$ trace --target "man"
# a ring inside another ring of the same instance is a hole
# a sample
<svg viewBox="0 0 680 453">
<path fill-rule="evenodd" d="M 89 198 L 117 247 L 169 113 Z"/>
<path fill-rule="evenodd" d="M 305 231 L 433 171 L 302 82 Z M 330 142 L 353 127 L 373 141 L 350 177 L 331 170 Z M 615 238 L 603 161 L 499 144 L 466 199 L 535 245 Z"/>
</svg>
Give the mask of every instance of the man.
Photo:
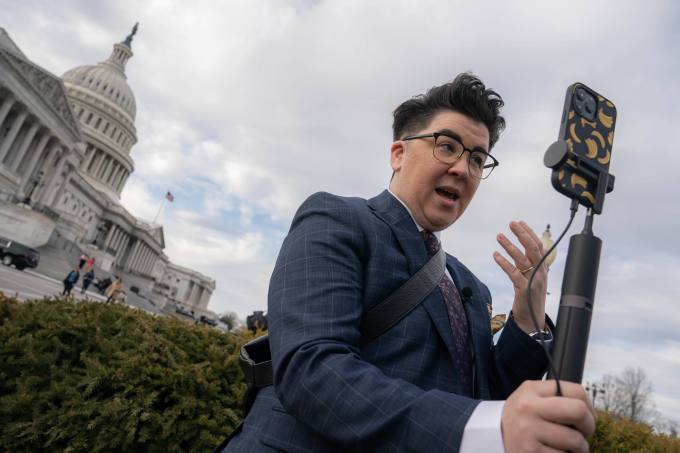
<svg viewBox="0 0 680 453">
<path fill-rule="evenodd" d="M 89 287 L 95 278 L 95 275 L 94 270 L 92 267 L 88 267 L 88 271 L 84 274 L 83 279 L 81 294 L 85 294 L 87 291 Z"/>
<path fill-rule="evenodd" d="M 62 294 L 66 296 L 71 296 L 71 292 L 73 288 L 77 282 L 80 276 L 79 267 L 76 267 L 70 271 L 63 281 L 64 287 Z"/>
<path fill-rule="evenodd" d="M 505 124 L 499 113 L 504 101 L 471 74 L 461 74 L 453 81 L 403 103 L 395 110 L 390 158 L 393 175 L 388 190 L 369 200 L 316 193 L 303 203 L 282 246 L 269 286 L 269 330 L 275 385 L 261 389 L 249 414 L 225 451 L 233 452 L 466 451 L 588 451 L 585 437 L 594 431 L 594 414 L 581 385 L 563 383 L 563 397 L 555 397 L 555 382 L 539 382 L 547 363 L 537 337 L 550 337 L 550 322 L 545 316 L 546 268 L 538 269 L 531 294 L 538 320 L 547 319 L 541 330 L 535 332 L 526 303 L 527 279 L 543 252 L 539 238 L 524 222 L 511 222 L 510 228 L 522 246 L 518 247 L 502 234 L 497 238 L 511 260 L 496 252 L 493 257 L 512 282 L 516 292 L 512 311 L 497 344 L 493 345 L 489 315 L 491 300 L 488 288 L 454 257 L 447 255 L 445 277 L 426 299 L 391 329 L 369 343 L 361 343 L 361 316 L 407 281 L 439 247 L 439 232 L 452 225 L 464 212 L 480 184 L 497 162 L 489 153 Z"/>
</svg>

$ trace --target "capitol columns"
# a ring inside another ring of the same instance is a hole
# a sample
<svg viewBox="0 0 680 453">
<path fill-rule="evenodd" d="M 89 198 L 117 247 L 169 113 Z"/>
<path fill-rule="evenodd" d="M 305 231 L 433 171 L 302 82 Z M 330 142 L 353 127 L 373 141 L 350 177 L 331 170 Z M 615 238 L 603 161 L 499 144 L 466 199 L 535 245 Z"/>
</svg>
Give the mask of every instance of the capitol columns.
<svg viewBox="0 0 680 453">
<path fill-rule="evenodd" d="M 125 230 L 121 228 L 120 231 L 119 236 L 114 247 L 117 251 L 116 256 L 118 257 L 122 257 L 122 255 L 125 250 L 125 248 L 127 244 L 127 234 Z"/>
<path fill-rule="evenodd" d="M 19 131 L 28 115 L 28 111 L 24 109 L 22 110 L 13 122 L 7 135 L 3 139 L 2 145 L 0 145 L 0 164 L 3 161 L 10 147 L 14 142 Z"/>
<path fill-rule="evenodd" d="M 69 153 L 65 148 L 64 151 L 64 162 L 67 166 L 64 175 L 64 177 L 58 187 L 55 182 L 54 193 L 48 204 L 50 205 L 58 203 L 69 184 L 76 169 L 78 164 L 74 155 Z"/>
<path fill-rule="evenodd" d="M 35 171 L 36 166 L 40 157 L 42 156 L 45 149 L 52 136 L 47 129 L 41 137 L 32 154 L 30 162 L 29 162 L 25 171 L 20 190 L 23 193 L 25 193 L 27 185 Z"/>
<path fill-rule="evenodd" d="M 150 247 L 146 247 L 144 253 L 142 263 L 142 273 L 148 273 L 148 269 L 150 260 L 151 252 L 149 248 Z"/>
<path fill-rule="evenodd" d="M 100 175 L 98 175 L 98 178 L 104 180 L 102 181 L 106 182 L 106 177 L 114 161 L 112 157 L 109 156 L 109 158 Z"/>
<path fill-rule="evenodd" d="M 41 202 L 45 205 L 49 206 L 52 202 L 57 188 L 56 186 L 58 181 L 61 176 L 63 169 L 68 157 L 66 151 L 61 144 L 58 144 L 55 151 L 55 157 L 57 164 L 56 168 L 53 172 L 48 169 L 48 172 L 52 174 L 41 195 Z"/>
<path fill-rule="evenodd" d="M 116 190 L 119 194 L 122 190 L 123 186 L 123 180 L 127 172 L 126 168 L 124 166 L 121 170 L 120 174 L 118 176 L 115 184 Z"/>
<path fill-rule="evenodd" d="M 7 93 L 7 97 L 5 98 L 3 102 L 0 106 L 0 125 L 2 125 L 12 107 L 15 103 L 15 100 L 11 93 Z"/>
<path fill-rule="evenodd" d="M 34 121 L 31 125 L 29 130 L 22 141 L 17 151 L 13 156 L 11 162 L 8 162 L 8 166 L 9 166 L 12 172 L 16 173 L 20 163 L 24 158 L 30 144 L 32 143 L 35 136 L 41 126 L 38 121 Z"/>
<path fill-rule="evenodd" d="M 138 273 L 139 271 L 140 273 L 143 254 L 144 254 L 145 246 L 144 242 L 140 240 L 138 249 L 137 250 L 134 263 L 134 268 Z"/>
<path fill-rule="evenodd" d="M 115 230 L 109 245 L 109 248 L 113 250 L 114 251 L 114 255 L 116 255 L 118 250 L 118 246 L 122 235 L 122 229 L 116 225 L 114 223 L 114 228 Z"/>
<path fill-rule="evenodd" d="M 105 251 L 110 247 L 111 240 L 115 231 L 116 227 L 115 223 L 110 223 L 110 227 L 104 242 L 103 247 Z"/>
<path fill-rule="evenodd" d="M 82 170 L 86 172 L 92 162 L 92 161 L 96 154 L 96 148 L 92 145 L 87 143 L 87 147 L 86 154 L 87 156 L 82 165 Z M 90 150 L 88 154 L 87 150 Z"/>
<path fill-rule="evenodd" d="M 144 268 L 146 255 L 147 251 L 146 245 L 143 243 L 140 249 L 139 254 L 138 260 L 136 266 L 139 272 L 142 273 Z"/>
<path fill-rule="evenodd" d="M 132 271 L 133 266 L 139 246 L 140 241 L 139 240 L 135 240 L 134 244 L 132 245 L 132 249 L 128 255 L 126 262 L 124 267 L 127 272 Z"/>
<path fill-rule="evenodd" d="M 156 263 L 158 259 L 158 255 L 152 250 L 150 263 L 149 268 L 149 274 L 152 275 Z"/>
<path fill-rule="evenodd" d="M 97 161 L 96 165 L 91 173 L 95 178 L 97 178 L 102 166 L 105 159 L 106 155 L 103 151 L 99 151 L 99 158 Z"/>
<path fill-rule="evenodd" d="M 146 244 L 144 243 L 143 242 L 139 250 L 139 254 L 138 259 L 136 265 L 137 270 L 141 273 L 143 268 L 145 256 L 146 256 Z"/>
</svg>

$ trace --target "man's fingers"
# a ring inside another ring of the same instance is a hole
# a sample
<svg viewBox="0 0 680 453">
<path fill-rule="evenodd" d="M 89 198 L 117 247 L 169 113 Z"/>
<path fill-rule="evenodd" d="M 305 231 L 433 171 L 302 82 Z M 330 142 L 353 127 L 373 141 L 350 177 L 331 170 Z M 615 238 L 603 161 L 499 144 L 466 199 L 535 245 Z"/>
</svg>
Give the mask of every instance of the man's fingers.
<svg viewBox="0 0 680 453">
<path fill-rule="evenodd" d="M 493 254 L 494 259 L 504 272 L 506 273 L 513 283 L 514 287 L 520 288 L 522 283 L 522 276 L 521 272 L 500 253 L 496 251 Z"/>
<path fill-rule="evenodd" d="M 516 236 L 526 251 L 526 256 L 534 266 L 539 261 L 542 255 L 541 252 L 542 247 L 540 241 L 536 242 L 535 239 L 535 233 L 532 237 L 532 231 L 525 222 L 523 226 L 521 222 L 516 222 L 514 221 L 510 223 L 510 229 Z"/>
<path fill-rule="evenodd" d="M 591 401 L 582 385 L 567 381 L 560 381 L 560 387 L 562 392 L 562 396 L 568 398 L 580 401 L 584 403 L 594 422 L 597 418 L 597 415 Z M 556 395 L 556 384 L 555 380 L 548 380 L 544 381 L 525 381 L 524 385 L 530 385 L 539 396 L 546 397 L 552 397 Z"/>
<path fill-rule="evenodd" d="M 537 245 L 538 246 L 541 253 L 545 252 L 544 251 L 543 248 L 543 244 L 541 240 L 537 235 L 533 229 L 524 221 L 520 221 L 519 223 L 530 236 Z"/>
<path fill-rule="evenodd" d="M 529 385 L 538 395 L 543 397 L 554 396 L 556 395 L 556 380 L 546 380 L 544 381 L 525 381 L 522 385 Z M 582 385 L 568 381 L 560 380 L 560 385 L 563 396 L 571 398 L 575 398 L 585 400 L 587 399 L 587 395 Z"/>
<path fill-rule="evenodd" d="M 533 265 L 531 262 L 520 249 L 513 244 L 504 234 L 501 233 L 497 235 L 497 241 L 510 256 L 514 261 L 516 266 L 520 271 L 530 267 Z"/>
<path fill-rule="evenodd" d="M 546 397 L 542 402 L 540 413 L 541 418 L 564 425 L 572 426 L 580 432 L 587 438 L 594 433 L 595 427 L 595 419 L 587 403 L 582 400 L 573 398 L 555 397 Z"/>
<path fill-rule="evenodd" d="M 570 427 L 559 424 L 546 422 L 542 422 L 537 432 L 538 433 L 537 440 L 547 448 L 559 451 L 565 451 L 577 453 L 587 453 L 590 449 L 584 436 L 578 431 Z"/>
</svg>

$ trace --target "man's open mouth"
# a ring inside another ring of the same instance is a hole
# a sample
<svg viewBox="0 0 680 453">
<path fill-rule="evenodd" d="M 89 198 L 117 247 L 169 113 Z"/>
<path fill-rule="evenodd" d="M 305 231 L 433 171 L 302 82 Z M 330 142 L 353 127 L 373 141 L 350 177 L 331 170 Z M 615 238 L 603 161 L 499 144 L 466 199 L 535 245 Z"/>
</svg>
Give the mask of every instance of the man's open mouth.
<svg viewBox="0 0 680 453">
<path fill-rule="evenodd" d="M 455 201 L 459 199 L 460 196 L 458 192 L 456 191 L 443 188 L 439 188 L 435 189 L 438 194 L 445 197 Z"/>
</svg>

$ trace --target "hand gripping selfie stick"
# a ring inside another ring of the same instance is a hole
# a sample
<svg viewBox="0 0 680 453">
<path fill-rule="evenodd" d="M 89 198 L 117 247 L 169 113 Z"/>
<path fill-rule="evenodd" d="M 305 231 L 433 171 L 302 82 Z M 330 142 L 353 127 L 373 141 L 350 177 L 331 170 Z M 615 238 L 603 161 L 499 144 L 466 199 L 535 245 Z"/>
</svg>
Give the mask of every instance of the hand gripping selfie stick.
<svg viewBox="0 0 680 453">
<path fill-rule="evenodd" d="M 592 164 L 590 159 L 584 158 L 572 152 L 564 141 L 557 141 L 547 149 L 544 159 L 545 165 L 551 168 L 562 168 L 566 166 L 592 183 L 596 187 L 594 201 L 588 210 L 583 231 L 571 237 L 564 272 L 556 329 L 553 352 L 554 371 L 549 372 L 548 379 L 561 379 L 581 384 L 586 355 L 594 300 L 602 241 L 592 233 L 593 215 L 601 213 L 605 194 L 613 190 L 614 176 Z M 582 203 L 581 199 L 574 198 Z"/>
</svg>

